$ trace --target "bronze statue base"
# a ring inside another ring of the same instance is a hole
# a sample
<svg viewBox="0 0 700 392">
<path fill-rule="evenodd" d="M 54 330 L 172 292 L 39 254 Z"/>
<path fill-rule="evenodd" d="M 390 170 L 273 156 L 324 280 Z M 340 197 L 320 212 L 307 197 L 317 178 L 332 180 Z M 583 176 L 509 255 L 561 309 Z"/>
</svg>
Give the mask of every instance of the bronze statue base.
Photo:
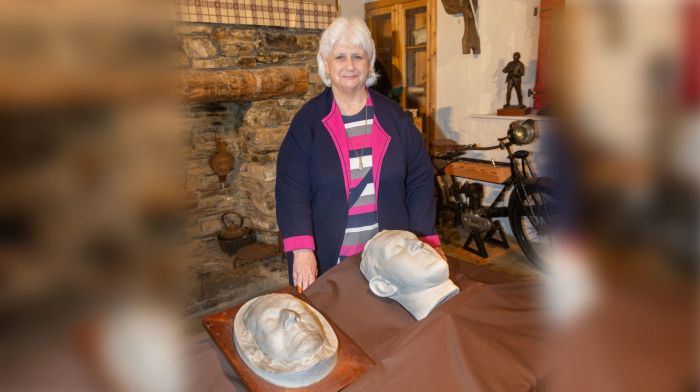
<svg viewBox="0 0 700 392">
<path fill-rule="evenodd" d="M 531 113 L 532 109 L 530 107 L 526 107 L 522 108 L 515 106 L 508 106 L 510 107 L 505 107 L 497 110 L 497 115 L 502 116 L 524 116 L 530 113 Z"/>
</svg>

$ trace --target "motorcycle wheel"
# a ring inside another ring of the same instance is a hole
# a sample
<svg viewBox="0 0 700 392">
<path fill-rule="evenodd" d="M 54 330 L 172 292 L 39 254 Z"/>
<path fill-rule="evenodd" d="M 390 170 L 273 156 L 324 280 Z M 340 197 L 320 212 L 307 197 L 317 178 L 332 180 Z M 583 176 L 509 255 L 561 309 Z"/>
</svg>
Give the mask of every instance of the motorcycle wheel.
<svg viewBox="0 0 700 392">
<path fill-rule="evenodd" d="M 554 239 L 554 229 L 557 213 L 561 207 L 552 189 L 542 184 L 527 184 L 524 188 L 526 197 L 522 201 L 515 188 L 511 194 L 509 202 L 509 221 L 514 235 L 521 249 L 533 266 L 546 272 L 546 266 L 543 256 L 548 247 Z"/>
</svg>

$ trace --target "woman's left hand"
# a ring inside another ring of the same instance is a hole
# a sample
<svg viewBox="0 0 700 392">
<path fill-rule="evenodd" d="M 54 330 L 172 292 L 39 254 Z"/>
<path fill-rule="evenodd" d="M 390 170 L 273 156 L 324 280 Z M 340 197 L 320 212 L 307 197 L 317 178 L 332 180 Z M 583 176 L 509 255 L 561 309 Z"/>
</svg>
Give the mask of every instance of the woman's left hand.
<svg viewBox="0 0 700 392">
<path fill-rule="evenodd" d="M 447 261 L 447 258 L 445 253 L 443 249 L 439 246 L 434 248 L 441 257 L 446 261 Z"/>
</svg>

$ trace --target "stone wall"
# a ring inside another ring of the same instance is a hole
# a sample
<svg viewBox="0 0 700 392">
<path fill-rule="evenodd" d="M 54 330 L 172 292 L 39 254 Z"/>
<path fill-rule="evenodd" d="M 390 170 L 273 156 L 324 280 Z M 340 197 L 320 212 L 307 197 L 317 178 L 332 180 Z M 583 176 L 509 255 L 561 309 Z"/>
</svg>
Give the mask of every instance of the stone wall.
<svg viewBox="0 0 700 392">
<path fill-rule="evenodd" d="M 187 147 L 182 153 L 185 163 L 186 185 L 196 201 L 196 206 L 188 214 L 186 234 L 190 256 L 188 261 L 192 279 L 188 280 L 188 313 L 196 312 L 229 301 L 258 294 L 286 284 L 286 265 L 272 261 L 258 263 L 233 269 L 232 258 L 219 250 L 216 235 L 223 227 L 220 218 L 223 213 L 232 210 L 248 218 L 245 222 L 256 230 L 259 241 L 276 245 L 278 241 L 274 196 L 276 158 L 280 144 L 294 115 L 307 100 L 321 92 L 324 87 L 317 73 L 316 54 L 321 31 L 283 29 L 279 28 L 204 24 L 180 24 L 175 27 L 175 33 L 181 48 L 176 63 L 182 69 L 212 70 L 261 68 L 287 65 L 304 66 L 308 73 L 309 87 L 305 95 L 250 102 L 225 102 L 188 106 L 183 120 L 188 131 Z M 208 159 L 216 151 L 215 140 L 218 136 L 228 143 L 228 150 L 237 160 L 222 189 L 218 178 L 209 166 Z"/>
</svg>

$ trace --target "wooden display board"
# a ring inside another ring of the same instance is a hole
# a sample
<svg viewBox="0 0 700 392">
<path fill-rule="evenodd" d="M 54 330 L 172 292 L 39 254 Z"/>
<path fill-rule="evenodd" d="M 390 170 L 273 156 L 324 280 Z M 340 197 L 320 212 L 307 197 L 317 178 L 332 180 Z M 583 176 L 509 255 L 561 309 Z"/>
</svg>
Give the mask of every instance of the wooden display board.
<svg viewBox="0 0 700 392">
<path fill-rule="evenodd" d="M 453 162 L 445 168 L 445 174 L 493 183 L 502 183 L 508 179 L 512 174 L 509 166 L 493 165 L 487 163 L 475 162 Z"/>
<path fill-rule="evenodd" d="M 336 366 L 326 377 L 318 382 L 307 387 L 295 388 L 283 388 L 270 383 L 256 375 L 242 360 L 233 341 L 233 325 L 235 317 L 243 304 L 239 304 L 229 309 L 210 315 L 203 319 L 203 324 L 212 339 L 248 389 L 253 392 L 264 391 L 303 391 L 334 392 L 343 389 L 363 374 L 374 365 L 373 361 L 340 329 L 329 318 L 324 315 L 332 327 L 338 339 L 338 356 Z M 290 287 L 277 291 L 281 293 L 290 294 L 309 303 L 304 297 L 297 294 Z"/>
</svg>

